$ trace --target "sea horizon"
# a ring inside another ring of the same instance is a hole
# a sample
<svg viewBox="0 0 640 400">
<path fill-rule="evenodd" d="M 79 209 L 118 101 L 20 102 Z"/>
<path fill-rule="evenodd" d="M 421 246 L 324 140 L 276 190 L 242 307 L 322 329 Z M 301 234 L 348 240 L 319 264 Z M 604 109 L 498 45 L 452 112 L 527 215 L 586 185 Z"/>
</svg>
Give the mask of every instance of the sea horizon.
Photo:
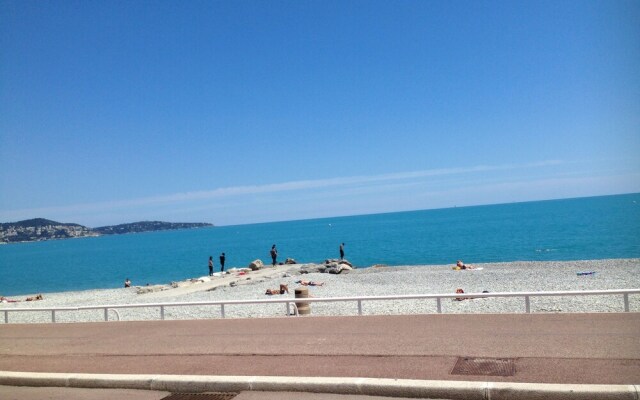
<svg viewBox="0 0 640 400">
<path fill-rule="evenodd" d="M 640 192 L 625 192 L 623 193 L 570 197 L 552 198 L 548 199 L 516 201 L 509 202 L 487 203 L 459 206 L 455 205 L 445 207 L 425 208 L 404 210 L 386 211 L 370 213 L 360 213 L 344 215 L 338 215 L 319 217 L 302 218 L 254 222 L 231 224 L 219 224 L 211 223 L 216 227 L 225 227 L 240 226 L 290 222 L 321 220 L 335 218 L 361 217 L 403 213 L 457 209 L 480 207 L 501 206 L 503 205 L 518 204 L 539 203 L 572 200 L 613 197 L 617 196 L 638 195 L 640 196 Z M 192 222 L 204 222 L 202 221 L 189 221 Z"/>
<path fill-rule="evenodd" d="M 133 223 L 157 221 L 171 223 L 209 223 L 213 225 L 212 227 L 226 227 L 269 224 L 273 223 L 307 221 L 348 217 L 355 217 L 372 216 L 389 214 L 456 209 L 505 205 L 512 204 L 521 204 L 570 200 L 611 197 L 615 196 L 640 195 L 640 192 L 625 192 L 611 194 L 570 197 L 549 198 L 545 199 L 490 203 L 485 203 L 457 206 L 457 205 L 441 207 L 386 211 L 349 214 L 340 214 L 329 216 L 275 220 L 271 220 L 241 223 L 223 224 L 218 224 L 214 222 L 198 220 L 188 221 L 181 220 L 171 221 L 167 219 L 138 219 L 130 221 L 121 222 L 117 222 L 93 226 L 82 224 L 76 221 L 65 221 L 53 219 L 43 216 L 38 216 L 26 218 L 14 221 L 0 221 L 0 223 L 17 223 L 23 221 L 41 218 L 51 220 L 65 224 L 78 224 L 86 227 L 92 229 L 105 226 L 114 226 Z M 202 229 L 200 228 L 178 228 L 180 229 L 169 229 L 175 231 L 179 230 Z M 28 240 L 23 242 L 18 242 L 0 243 L 1 244 L 30 243 Z M 128 232 L 123 234 L 146 233 L 144 232 Z M 67 240 L 65 239 L 47 239 L 50 240 Z"/>
</svg>

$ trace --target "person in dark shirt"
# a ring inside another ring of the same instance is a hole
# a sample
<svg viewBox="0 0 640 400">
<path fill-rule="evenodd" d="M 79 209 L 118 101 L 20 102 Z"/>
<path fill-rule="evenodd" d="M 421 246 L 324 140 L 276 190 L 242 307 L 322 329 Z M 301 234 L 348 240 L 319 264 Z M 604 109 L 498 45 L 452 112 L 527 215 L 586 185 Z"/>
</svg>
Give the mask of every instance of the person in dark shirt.
<svg viewBox="0 0 640 400">
<path fill-rule="evenodd" d="M 226 257 L 224 252 L 220 255 L 219 260 L 220 258 L 221 272 L 224 272 L 224 266 Z"/>
<path fill-rule="evenodd" d="M 277 263 L 277 251 L 276 246 L 274 243 L 270 251 L 270 253 L 272 260 L 272 266 L 274 266 L 275 267 Z"/>
<path fill-rule="evenodd" d="M 343 243 L 342 242 L 339 248 L 340 255 L 340 259 L 343 260 L 344 258 L 344 248 L 345 244 Z"/>
</svg>

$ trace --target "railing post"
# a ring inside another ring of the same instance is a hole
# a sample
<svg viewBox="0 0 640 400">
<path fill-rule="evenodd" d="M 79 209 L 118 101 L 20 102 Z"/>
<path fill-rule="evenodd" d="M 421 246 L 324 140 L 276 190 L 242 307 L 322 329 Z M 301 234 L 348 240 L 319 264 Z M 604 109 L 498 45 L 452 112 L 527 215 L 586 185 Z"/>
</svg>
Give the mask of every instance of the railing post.
<svg viewBox="0 0 640 400">
<path fill-rule="evenodd" d="M 629 312 L 630 311 L 629 304 L 629 298 L 628 293 L 624 293 L 624 308 L 625 312 Z"/>
<path fill-rule="evenodd" d="M 8 324 L 8 311 L 5 310 L 4 313 L 4 318 L 5 324 Z"/>
<path fill-rule="evenodd" d="M 362 301 L 360 300 L 357 301 L 358 305 L 358 315 L 362 316 Z"/>
<path fill-rule="evenodd" d="M 290 310 L 290 303 L 288 302 L 286 302 L 286 315 L 289 316 L 291 315 Z"/>
<path fill-rule="evenodd" d="M 224 304 L 221 304 L 221 316 L 224 320 L 225 316 L 225 309 Z"/>
<path fill-rule="evenodd" d="M 525 303 L 526 313 L 530 313 L 530 298 L 527 294 L 525 297 Z"/>
<path fill-rule="evenodd" d="M 165 318 L 165 313 L 164 306 L 160 306 L 161 321 L 162 320 L 166 319 Z"/>
<path fill-rule="evenodd" d="M 436 298 L 437 304 L 437 313 L 441 314 L 442 313 L 441 298 L 439 297 Z"/>
<path fill-rule="evenodd" d="M 52 323 L 55 323 L 56 322 L 55 315 L 55 310 L 51 310 L 52 312 Z"/>
<path fill-rule="evenodd" d="M 104 308 L 104 321 L 107 322 L 108 320 L 108 308 Z"/>
</svg>

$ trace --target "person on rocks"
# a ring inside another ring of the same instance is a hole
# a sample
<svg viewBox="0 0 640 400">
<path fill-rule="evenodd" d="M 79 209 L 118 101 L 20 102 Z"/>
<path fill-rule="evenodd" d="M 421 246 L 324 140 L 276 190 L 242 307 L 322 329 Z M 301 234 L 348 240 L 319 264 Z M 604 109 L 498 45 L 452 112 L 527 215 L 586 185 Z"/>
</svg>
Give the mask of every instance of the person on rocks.
<svg viewBox="0 0 640 400">
<path fill-rule="evenodd" d="M 124 282 L 124 287 L 127 288 L 131 287 L 131 280 L 130 282 L 129 278 L 126 278 Z"/>
<path fill-rule="evenodd" d="M 209 276 L 213 276 L 213 258 L 211 255 L 209 258 L 208 264 L 209 272 Z"/>
<path fill-rule="evenodd" d="M 276 246 L 277 245 L 273 244 L 271 250 L 270 249 L 270 253 L 272 260 L 272 266 L 274 266 L 275 267 L 277 263 L 277 251 Z"/>
<path fill-rule="evenodd" d="M 221 267 L 221 272 L 224 272 L 224 267 L 225 261 L 226 259 L 224 251 L 220 256 L 219 258 Z"/>
<path fill-rule="evenodd" d="M 345 253 L 344 252 L 344 248 L 345 244 L 343 243 L 342 242 L 339 248 L 340 256 L 340 260 L 343 260 L 344 258 Z"/>
</svg>

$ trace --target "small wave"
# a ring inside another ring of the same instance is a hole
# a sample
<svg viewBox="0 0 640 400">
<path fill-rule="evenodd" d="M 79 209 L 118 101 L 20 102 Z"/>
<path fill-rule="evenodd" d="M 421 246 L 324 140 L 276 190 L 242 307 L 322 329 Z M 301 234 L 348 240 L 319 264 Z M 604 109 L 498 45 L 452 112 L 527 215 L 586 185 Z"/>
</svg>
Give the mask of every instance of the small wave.
<svg viewBox="0 0 640 400">
<path fill-rule="evenodd" d="M 537 249 L 534 251 L 539 252 L 550 252 L 557 251 L 557 249 Z"/>
</svg>

